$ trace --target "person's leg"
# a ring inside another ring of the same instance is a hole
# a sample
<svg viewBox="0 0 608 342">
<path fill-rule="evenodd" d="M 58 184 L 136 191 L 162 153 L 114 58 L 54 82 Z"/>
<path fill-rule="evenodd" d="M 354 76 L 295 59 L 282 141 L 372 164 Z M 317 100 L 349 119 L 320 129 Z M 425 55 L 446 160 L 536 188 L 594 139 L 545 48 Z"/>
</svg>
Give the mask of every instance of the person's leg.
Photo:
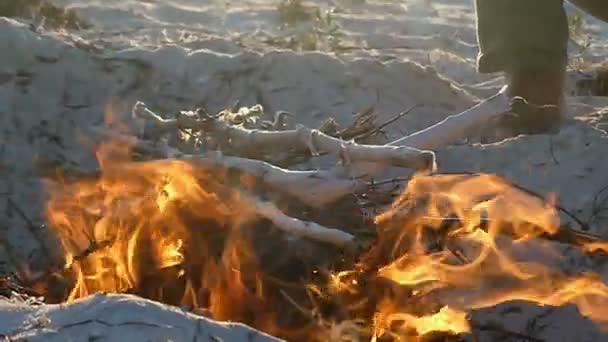
<svg viewBox="0 0 608 342">
<path fill-rule="evenodd" d="M 561 108 L 563 99 L 565 71 L 567 60 L 568 26 L 562 0 L 476 0 L 478 42 L 479 46 L 478 69 L 481 73 L 505 72 L 508 80 L 510 96 L 518 99 L 522 98 L 530 104 L 550 109 L 533 111 L 527 110 L 519 110 L 519 120 L 512 120 L 509 124 L 513 125 L 513 133 L 542 133 L 561 120 Z M 525 107 L 519 104 L 519 108 Z"/>
<path fill-rule="evenodd" d="M 563 64 L 567 58 L 568 26 L 562 0 L 476 0 L 477 26 L 478 41 L 480 52 L 478 58 L 478 67 L 480 72 L 487 73 L 525 68 L 556 66 Z"/>
</svg>

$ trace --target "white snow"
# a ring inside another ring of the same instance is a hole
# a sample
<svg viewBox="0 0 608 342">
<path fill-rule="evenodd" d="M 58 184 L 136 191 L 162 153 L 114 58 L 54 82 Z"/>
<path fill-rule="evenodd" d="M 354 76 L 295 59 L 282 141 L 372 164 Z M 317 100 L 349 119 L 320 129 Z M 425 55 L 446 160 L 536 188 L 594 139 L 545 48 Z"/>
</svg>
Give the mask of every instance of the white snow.
<svg viewBox="0 0 608 342">
<path fill-rule="evenodd" d="M 306 23 L 282 29 L 277 7 L 280 0 L 229 1 L 225 0 L 52 0 L 55 4 L 74 9 L 94 27 L 85 31 L 35 31 L 24 21 L 0 17 L 0 208 L 5 215 L 0 219 L 0 232 L 7 240 L 0 248 L 0 256 L 11 254 L 13 258 L 0 259 L 0 269 L 29 264 L 33 271 L 46 268 L 50 257 L 41 245 L 52 251 L 53 239 L 44 229 L 28 229 L 28 223 L 10 206 L 8 199 L 18 204 L 35 224 L 40 223 L 44 200 L 40 175 L 57 166 L 87 168 L 95 162 L 78 128 L 103 124 L 104 116 L 124 116 L 136 100 L 143 100 L 159 114 L 203 105 L 213 113 L 239 100 L 242 105 L 262 104 L 268 113 L 283 109 L 296 114 L 298 122 L 314 127 L 329 115 L 348 125 L 355 113 L 373 105 L 382 121 L 415 104 L 422 107 L 388 128 L 391 139 L 417 131 L 465 109 L 501 88 L 504 80 L 501 75 L 479 75 L 475 69 L 476 44 L 473 0 L 364 0 L 308 0 L 323 11 L 333 9 L 331 19 L 339 25 L 341 51 L 318 51 L 300 52 L 278 49 L 275 42 L 300 37 L 312 28 Z M 490 145 L 457 145 L 437 151 L 441 170 L 494 172 L 541 193 L 557 192 L 562 205 L 584 218 L 589 217 L 597 190 L 608 185 L 606 153 L 608 146 L 605 115 L 608 97 L 571 96 L 569 116 L 578 118 L 555 136 L 528 136 Z M 608 54 L 608 25 L 585 16 L 592 46 L 581 55 L 590 64 L 601 62 Z M 593 221 L 594 232 L 608 237 L 605 218 Z M 0 335 L 12 325 L 0 318 Z M 570 71 L 571 89 L 581 73 Z M 557 322 L 561 322 L 570 309 L 559 310 Z"/>
</svg>

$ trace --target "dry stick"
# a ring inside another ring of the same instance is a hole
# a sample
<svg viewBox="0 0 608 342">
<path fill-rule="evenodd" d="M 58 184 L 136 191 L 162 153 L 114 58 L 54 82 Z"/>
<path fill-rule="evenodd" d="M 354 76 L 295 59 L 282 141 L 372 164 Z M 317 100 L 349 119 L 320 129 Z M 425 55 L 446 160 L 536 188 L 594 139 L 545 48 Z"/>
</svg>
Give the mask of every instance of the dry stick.
<svg viewBox="0 0 608 342">
<path fill-rule="evenodd" d="M 297 171 L 281 169 L 271 164 L 258 160 L 227 156 L 217 153 L 208 153 L 204 155 L 185 156 L 180 159 L 190 159 L 202 167 L 219 168 L 230 170 L 234 170 L 254 176 L 262 183 L 276 191 L 285 193 L 296 198 L 312 207 L 322 208 L 342 197 L 344 193 L 353 193 L 358 187 L 356 180 L 339 179 L 327 171 Z"/>
<path fill-rule="evenodd" d="M 507 87 L 503 87 L 498 93 L 482 101 L 476 105 L 460 113 L 448 116 L 443 120 L 429 127 L 402 138 L 395 140 L 385 146 L 408 146 L 417 149 L 435 151 L 450 144 L 458 141 L 466 137 L 475 129 L 508 111 L 509 105 L 509 101 L 506 95 Z M 351 167 L 351 174 L 357 176 L 371 178 L 381 173 L 386 169 L 386 165 L 375 163 L 360 163 L 355 167 Z"/>
<path fill-rule="evenodd" d="M 503 87 L 498 93 L 484 100 L 478 104 L 460 113 L 454 115 L 450 115 L 440 122 L 427 128 L 402 138 L 396 140 L 388 144 L 390 146 L 409 146 L 413 148 L 424 150 L 436 150 L 464 138 L 474 129 L 508 111 L 509 101 L 506 95 L 507 87 Z"/>
<path fill-rule="evenodd" d="M 390 125 L 403 117 L 407 115 L 412 111 L 417 108 L 421 106 L 419 105 L 414 105 L 409 108 L 390 119 L 380 125 L 374 129 L 370 131 L 355 137 L 354 139 L 363 139 L 371 136 L 379 132 L 384 128 Z"/>
<path fill-rule="evenodd" d="M 325 126 L 329 121 L 322 123 L 318 130 L 324 133 L 343 140 L 352 140 L 356 141 L 365 137 L 366 137 L 368 132 L 375 131 L 375 128 L 373 122 L 375 118 L 373 111 L 373 106 L 357 114 L 354 122 L 350 124 L 350 126 L 336 132 L 332 134 L 328 133 L 328 129 Z M 284 167 L 301 163 L 311 158 L 310 151 L 303 151 L 304 153 L 294 149 L 294 152 L 280 160 L 274 160 L 273 162 Z M 322 151 L 317 157 L 326 155 L 329 153 Z"/>
<path fill-rule="evenodd" d="M 505 95 L 508 88 L 504 87 L 499 92 L 467 110 L 457 114 L 449 116 L 441 122 L 403 138 L 391 142 L 386 146 L 408 146 L 418 150 L 435 150 L 466 137 L 472 130 L 507 111 L 508 107 L 508 99 Z M 148 109 L 144 104 L 139 102 L 133 107 L 133 115 L 139 119 L 154 123 L 151 128 L 155 134 L 169 131 L 178 127 L 178 120 L 171 120 L 163 119 Z M 370 177 L 383 171 L 386 165 L 374 162 L 360 164 L 356 174 L 363 175 Z M 345 195 L 351 191 L 343 193 L 336 193 L 336 199 Z M 190 122 L 185 126 L 196 126 L 197 121 Z M 251 137 L 251 131 L 245 131 L 245 137 Z M 315 144 L 308 144 L 314 152 Z M 290 133 L 297 136 L 297 130 Z M 224 124 L 223 128 L 228 128 L 228 124 Z M 297 137 L 295 141 L 302 143 Z M 288 146 L 281 144 L 280 146 Z"/>
<path fill-rule="evenodd" d="M 241 172 L 253 176 L 264 185 L 272 190 L 288 194 L 312 207 L 323 207 L 347 194 L 354 192 L 360 184 L 356 180 L 342 179 L 327 171 L 300 171 L 283 169 L 263 161 L 238 157 L 226 156 L 219 152 L 211 152 L 199 155 L 187 155 L 165 145 L 158 145 L 101 128 L 88 128 L 86 133 L 96 141 L 102 141 L 107 139 L 132 146 L 134 150 L 143 154 L 157 158 L 168 158 L 192 161 L 199 166 Z"/>
<path fill-rule="evenodd" d="M 38 242 L 40 250 L 41 250 L 44 256 L 51 256 L 51 253 L 44 239 L 39 232 L 40 227 L 35 224 L 32 219 L 28 217 L 24 210 L 9 196 L 7 199 L 7 206 L 11 207 L 21 218 L 26 224 L 28 230 L 32 235 L 34 239 Z"/>
<path fill-rule="evenodd" d="M 354 240 L 354 236 L 341 230 L 328 228 L 313 222 L 305 221 L 290 217 L 281 212 L 275 205 L 270 202 L 262 201 L 251 198 L 247 199 L 253 206 L 255 213 L 273 222 L 275 226 L 288 233 L 309 238 L 319 241 L 333 244 L 339 247 L 346 247 L 352 244 Z"/>
<path fill-rule="evenodd" d="M 303 129 L 292 131 L 266 132 L 254 130 L 246 130 L 230 126 L 217 120 L 197 120 L 183 116 L 177 119 L 164 119 L 151 111 L 143 103 L 139 102 L 133 107 L 133 115 L 138 121 L 142 130 L 146 127 L 147 133 L 154 136 L 182 127 L 209 129 L 217 133 L 223 133 L 228 137 L 238 140 L 243 148 L 251 147 L 259 137 L 269 137 L 264 143 L 272 142 L 271 147 L 289 148 L 290 144 L 284 144 L 284 139 L 289 138 L 291 143 L 296 144 L 298 148 L 308 147 L 315 153 L 317 145 L 311 129 Z M 461 113 L 450 116 L 435 125 L 406 137 L 392 142 L 387 146 L 399 146 L 403 145 L 423 149 L 434 149 L 462 138 L 474 128 L 499 115 L 508 108 L 508 103 L 505 93 L 507 88 L 503 88 L 500 92 L 475 106 Z M 304 187 L 309 190 L 295 196 L 308 205 L 320 207 L 360 189 L 365 184 L 361 182 L 347 186 L 335 186 L 339 178 L 328 176 L 338 174 L 340 169 L 336 169 L 324 174 L 324 180 L 308 187 L 304 184 L 310 183 L 310 178 L 306 181 L 291 179 L 291 184 L 285 189 L 288 191 L 294 188 L 300 189 Z M 359 164 L 356 174 L 362 174 L 370 177 L 382 171 L 386 167 L 385 163 L 371 162 L 372 157 L 368 162 Z M 344 151 L 343 141 L 332 137 L 328 137 L 332 145 L 333 151 L 337 148 L 339 153 Z M 310 196 L 306 195 L 312 188 L 315 194 L 323 193 L 328 197 L 320 198 L 316 195 Z M 414 150 L 407 151 L 417 151 L 415 160 L 420 161 L 420 156 L 425 154 L 422 150 Z M 323 189 L 329 185 L 334 185 L 332 189 Z M 283 170 L 267 164 L 266 168 L 274 168 Z M 354 161 L 353 155 L 346 153 Z M 297 186 L 298 183 L 305 186 Z M 316 202 L 310 200 L 314 198 Z"/>
<path fill-rule="evenodd" d="M 229 141 L 238 150 L 280 149 L 308 149 L 316 156 L 320 150 L 343 156 L 350 161 L 372 162 L 404 167 L 420 170 L 427 170 L 434 167 L 434 153 L 405 146 L 371 145 L 362 145 L 332 137 L 317 130 L 300 125 L 295 130 L 279 131 L 266 131 L 254 129 L 248 129 L 232 125 L 209 116 L 202 119 L 195 119 L 189 116 L 180 115 L 175 119 L 163 119 L 145 106 L 142 102 L 137 102 L 133 109 L 133 116 L 139 120 L 146 120 L 146 129 L 157 135 L 175 130 L 179 128 L 196 129 L 208 133 L 216 134 Z"/>
<path fill-rule="evenodd" d="M 268 186 L 305 200 L 310 203 L 324 203 L 332 195 L 325 192 L 335 190 L 340 191 L 346 188 L 352 189 L 357 185 L 352 181 L 334 179 L 327 173 L 311 171 L 291 171 L 278 168 L 267 163 L 256 160 L 225 156 L 218 152 L 201 155 L 185 155 L 178 151 L 166 146 L 155 146 L 132 137 L 124 136 L 114 132 L 91 128 L 90 133 L 98 139 L 102 137 L 109 137 L 115 141 L 127 143 L 137 149 L 159 156 L 191 161 L 201 168 L 212 168 L 226 170 L 235 170 L 252 175 Z M 299 220 L 288 216 L 283 213 L 270 202 L 265 202 L 241 193 L 243 198 L 247 199 L 257 215 L 270 220 L 279 228 L 287 232 L 324 242 L 331 243 L 339 247 L 348 247 L 353 241 L 355 236 L 339 230 L 325 227 L 316 223 Z"/>
</svg>

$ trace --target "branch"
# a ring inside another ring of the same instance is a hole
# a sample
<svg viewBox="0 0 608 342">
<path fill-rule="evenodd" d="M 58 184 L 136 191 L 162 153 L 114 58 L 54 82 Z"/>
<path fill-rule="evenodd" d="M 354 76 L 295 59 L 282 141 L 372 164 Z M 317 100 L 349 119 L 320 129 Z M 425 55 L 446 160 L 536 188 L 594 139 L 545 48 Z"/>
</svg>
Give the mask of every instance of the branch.
<svg viewBox="0 0 608 342">
<path fill-rule="evenodd" d="M 236 157 L 224 156 L 219 152 L 211 152 L 204 155 L 187 155 L 169 147 L 161 145 L 156 145 L 128 136 L 98 128 L 90 128 L 89 136 L 93 136 L 97 139 L 108 138 L 115 142 L 128 144 L 131 148 L 158 156 L 191 161 L 199 168 L 219 168 L 225 171 L 235 171 L 244 173 L 254 176 L 263 184 L 276 191 L 286 193 L 314 207 L 321 207 L 341 197 L 345 194 L 353 191 L 363 184 L 355 181 L 338 179 L 328 172 L 320 171 L 294 171 L 282 169 L 261 161 Z M 351 234 L 335 229 L 331 229 L 312 222 L 302 221 L 288 216 L 283 213 L 270 202 L 263 202 L 241 193 L 242 197 L 249 201 L 257 215 L 269 219 L 279 228 L 287 232 L 344 247 L 350 244 L 354 238 Z"/>
<path fill-rule="evenodd" d="M 251 198 L 248 199 L 253 206 L 253 209 L 256 214 L 269 220 L 278 228 L 288 233 L 313 239 L 319 241 L 333 244 L 340 247 L 346 247 L 353 244 L 354 236 L 341 230 L 328 228 L 313 222 L 300 220 L 296 218 L 289 217 L 282 212 L 271 202 L 265 202 Z"/>
<path fill-rule="evenodd" d="M 355 139 L 364 139 L 382 131 L 383 129 L 407 115 L 413 110 L 421 106 L 417 105 L 414 105 L 409 108 L 405 110 L 383 123 L 379 125 L 375 128 L 367 132 L 362 134 L 355 137 Z"/>
<path fill-rule="evenodd" d="M 267 149 L 275 150 L 279 148 L 283 150 L 292 149 L 309 149 L 313 155 L 318 155 L 320 150 L 341 156 L 348 162 L 352 161 L 371 162 L 422 170 L 432 169 L 435 161 L 434 153 L 405 146 L 373 145 L 361 145 L 351 141 L 348 142 L 325 134 L 316 129 L 312 129 L 299 125 L 295 130 L 279 131 L 268 131 L 253 129 L 249 129 L 229 124 L 208 115 L 202 118 L 195 118 L 189 115 L 178 115 L 176 119 L 163 119 L 145 106 L 142 102 L 137 102 L 133 109 L 133 116 L 138 120 L 144 120 L 147 133 L 153 135 L 161 135 L 179 129 L 193 129 L 216 135 L 227 141 L 239 151 L 255 151 Z"/>
<path fill-rule="evenodd" d="M 427 128 L 389 143 L 388 146 L 409 146 L 413 148 L 425 150 L 436 150 L 464 138 L 471 133 L 472 130 L 481 126 L 496 117 L 508 111 L 509 103 L 508 98 L 506 95 L 507 87 L 503 87 L 498 93 L 484 100 L 478 104 L 460 113 L 448 116 L 440 122 Z"/>
<path fill-rule="evenodd" d="M 157 158 L 169 158 L 192 161 L 200 167 L 215 168 L 240 172 L 253 176 L 263 185 L 275 191 L 287 194 L 312 207 L 320 208 L 337 200 L 348 194 L 356 191 L 366 184 L 355 180 L 337 178 L 334 173 L 327 171 L 299 171 L 282 169 L 264 161 L 230 156 L 225 156 L 219 152 L 210 152 L 199 155 L 188 155 L 165 145 L 155 144 L 101 128 L 88 128 L 86 133 L 96 141 L 109 140 L 131 146 L 134 151 Z"/>
<path fill-rule="evenodd" d="M 478 104 L 460 113 L 448 116 L 443 120 L 431 126 L 407 136 L 396 140 L 386 145 L 389 146 L 408 146 L 415 149 L 436 151 L 436 150 L 458 141 L 470 135 L 473 130 L 483 125 L 508 111 L 509 105 L 509 101 L 506 95 L 507 87 L 503 87 L 498 93 L 482 101 Z M 386 169 L 386 165 L 375 163 L 360 163 L 350 170 L 353 175 L 364 175 L 367 177 L 373 177 L 381 173 Z"/>
</svg>

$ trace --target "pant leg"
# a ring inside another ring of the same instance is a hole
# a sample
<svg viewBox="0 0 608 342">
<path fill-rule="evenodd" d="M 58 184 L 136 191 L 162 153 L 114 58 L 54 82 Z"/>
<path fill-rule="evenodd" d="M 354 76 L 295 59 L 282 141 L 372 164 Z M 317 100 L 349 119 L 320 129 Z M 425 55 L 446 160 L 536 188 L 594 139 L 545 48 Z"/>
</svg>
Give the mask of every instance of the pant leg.
<svg viewBox="0 0 608 342">
<path fill-rule="evenodd" d="M 563 7 L 563 0 L 476 0 L 477 32 L 479 51 L 477 62 L 477 67 L 480 73 L 489 73 L 530 68 L 551 68 L 558 67 L 567 62 L 568 27 L 566 14 Z"/>
<path fill-rule="evenodd" d="M 608 0 L 568 0 L 572 3 L 589 14 L 603 21 L 608 22 Z"/>
</svg>

